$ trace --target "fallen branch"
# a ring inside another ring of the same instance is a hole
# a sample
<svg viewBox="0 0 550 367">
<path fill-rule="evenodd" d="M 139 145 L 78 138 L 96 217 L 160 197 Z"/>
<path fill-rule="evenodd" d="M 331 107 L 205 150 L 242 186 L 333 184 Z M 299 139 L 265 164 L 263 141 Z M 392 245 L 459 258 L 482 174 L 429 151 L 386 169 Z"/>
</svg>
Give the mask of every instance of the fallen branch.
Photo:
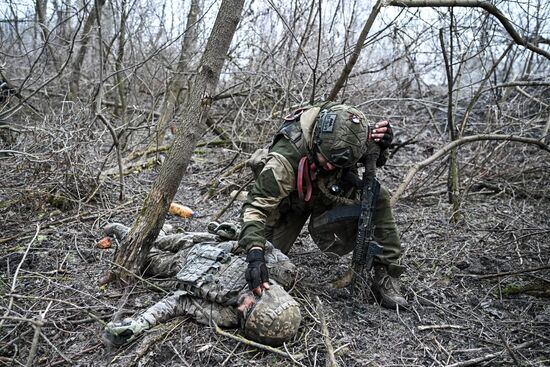
<svg viewBox="0 0 550 367">
<path fill-rule="evenodd" d="M 1 330 L 5 319 L 9 314 L 13 305 L 13 297 L 12 295 L 15 289 L 18 276 L 20 269 L 26 258 L 32 245 L 38 236 L 40 230 L 40 226 L 37 222 L 36 227 L 36 231 L 32 239 L 27 246 L 26 250 L 24 253 L 22 258 L 17 267 L 13 277 L 12 284 L 10 290 L 10 299 L 6 310 L 4 314 L 4 318 L 0 320 L 0 330 Z"/>
<path fill-rule="evenodd" d="M 476 365 L 482 362 L 494 359 L 508 352 L 508 349 L 501 350 L 502 351 L 475 358 L 465 361 L 455 363 L 447 365 L 447 367 L 462 367 Z M 515 349 L 522 349 L 534 344 L 534 341 L 529 341 L 517 346 Z"/>
<path fill-rule="evenodd" d="M 123 176 L 131 173 L 137 170 L 139 171 L 153 167 L 157 162 L 157 157 L 153 157 L 148 159 L 135 162 L 129 162 L 121 166 L 109 169 L 101 172 L 100 177 L 101 181 L 105 179 L 105 177 L 112 176 L 118 174 Z"/>
<path fill-rule="evenodd" d="M 109 260 L 106 260 L 109 264 L 115 267 L 117 267 L 127 272 L 127 274 L 132 276 L 148 285 L 158 291 L 165 295 L 169 292 L 162 288 L 142 277 L 123 266 Z M 113 280 L 115 279 L 110 279 Z"/>
<path fill-rule="evenodd" d="M 35 324 L 33 324 L 35 331 L 32 343 L 28 357 L 26 365 L 27 367 L 31 367 L 37 351 L 39 339 L 41 334 L 41 329 L 43 325 L 43 321 L 45 316 L 52 304 L 53 300 L 49 302 L 49 303 L 45 310 L 42 314 L 39 314 L 39 318 Z"/>
<path fill-rule="evenodd" d="M 323 338 L 323 340 L 327 350 L 327 366 L 332 367 L 339 367 L 335 357 L 334 348 L 333 348 L 328 329 L 323 310 L 322 304 L 318 296 L 315 297 L 317 306 L 316 307 L 321 323 L 321 331 Z"/>
<path fill-rule="evenodd" d="M 477 141 L 494 140 L 514 141 L 519 142 L 536 145 L 541 149 L 550 152 L 550 146 L 541 141 L 536 139 L 510 135 L 483 134 L 464 137 L 451 142 L 446 145 L 431 156 L 423 161 L 415 164 L 411 167 L 400 185 L 391 199 L 391 205 L 393 206 L 399 199 L 418 171 L 444 156 L 456 147 L 469 143 Z"/>
<path fill-rule="evenodd" d="M 65 362 L 69 365 L 75 365 L 75 363 L 69 358 L 62 353 L 49 339 L 44 333 L 40 332 L 40 336 L 54 349 Z"/>
<path fill-rule="evenodd" d="M 177 328 L 184 322 L 187 320 L 185 319 L 175 324 L 173 328 L 168 328 L 168 330 L 164 330 L 160 333 L 149 340 L 138 348 L 135 352 L 136 356 L 133 361 L 132 365 L 139 365 L 139 360 L 145 356 L 151 347 L 155 345 L 162 340 L 164 340 Z"/>
<path fill-rule="evenodd" d="M 438 325 L 429 325 L 419 326 L 416 328 L 420 331 L 431 330 L 452 329 L 456 329 L 465 330 L 469 328 L 467 327 L 466 327 L 458 325 L 445 324 L 442 324 Z"/>
<path fill-rule="evenodd" d="M 516 271 L 512 271 L 496 273 L 484 275 L 470 274 L 457 274 L 457 276 L 467 277 L 471 277 L 479 279 L 485 279 L 501 277 L 510 275 L 514 275 L 526 273 L 539 271 L 542 270 L 550 269 L 550 265 L 541 266 L 541 267 L 525 269 Z"/>
<path fill-rule="evenodd" d="M 88 212 L 83 212 L 77 215 L 65 218 L 52 222 L 47 222 L 42 224 L 41 229 L 42 230 L 49 228 L 55 225 L 65 223 L 69 221 L 78 219 L 82 220 L 86 220 L 95 218 L 101 215 L 101 213 L 91 214 Z M 10 241 L 16 239 L 22 240 L 31 237 L 29 236 L 21 236 L 28 233 L 31 231 L 24 231 L 10 237 L 0 239 L 0 244 L 2 244 Z"/>
<path fill-rule="evenodd" d="M 240 192 L 254 180 L 253 176 L 244 184 L 243 184 L 231 199 L 228 204 L 217 213 L 212 219 L 213 221 L 217 221 L 226 211 L 233 203 L 237 198 L 238 197 Z"/>
<path fill-rule="evenodd" d="M 221 179 L 229 176 L 243 169 L 246 165 L 247 160 L 243 160 L 245 161 L 240 162 L 220 176 L 216 178 L 214 183 L 212 183 L 208 190 L 208 198 L 210 198 L 214 195 L 215 191 L 218 187 L 221 180 Z"/>
</svg>

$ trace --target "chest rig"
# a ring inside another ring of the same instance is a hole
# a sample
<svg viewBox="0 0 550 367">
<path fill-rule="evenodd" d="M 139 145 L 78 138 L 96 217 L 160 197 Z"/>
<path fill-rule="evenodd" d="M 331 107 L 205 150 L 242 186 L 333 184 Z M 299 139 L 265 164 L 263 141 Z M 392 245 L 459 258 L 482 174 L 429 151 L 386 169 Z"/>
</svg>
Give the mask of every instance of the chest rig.
<svg viewBox="0 0 550 367">
<path fill-rule="evenodd" d="M 232 247 L 232 242 L 226 242 L 218 244 L 204 244 L 193 248 L 188 255 L 186 262 L 176 276 L 180 288 L 195 296 L 215 303 L 228 305 L 236 304 L 239 294 L 247 285 L 243 272 L 247 265 L 246 260 L 231 253 Z"/>
</svg>

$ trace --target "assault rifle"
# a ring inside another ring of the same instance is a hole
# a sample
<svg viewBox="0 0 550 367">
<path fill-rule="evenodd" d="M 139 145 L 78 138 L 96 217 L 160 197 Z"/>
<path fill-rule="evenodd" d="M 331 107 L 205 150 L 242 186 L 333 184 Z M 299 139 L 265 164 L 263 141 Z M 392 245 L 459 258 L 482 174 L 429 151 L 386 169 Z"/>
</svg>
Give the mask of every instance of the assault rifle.
<svg viewBox="0 0 550 367">
<path fill-rule="evenodd" d="M 374 227 L 372 221 L 380 189 L 380 184 L 375 177 L 376 163 L 380 150 L 377 144 L 369 144 L 364 163 L 365 170 L 363 174 L 363 186 L 361 196 L 360 213 L 357 232 L 356 241 L 353 252 L 352 260 L 351 297 L 353 301 L 357 277 L 361 277 L 365 270 L 370 271 L 373 265 L 374 257 L 382 253 L 382 246 L 377 243 L 374 239 Z"/>
</svg>

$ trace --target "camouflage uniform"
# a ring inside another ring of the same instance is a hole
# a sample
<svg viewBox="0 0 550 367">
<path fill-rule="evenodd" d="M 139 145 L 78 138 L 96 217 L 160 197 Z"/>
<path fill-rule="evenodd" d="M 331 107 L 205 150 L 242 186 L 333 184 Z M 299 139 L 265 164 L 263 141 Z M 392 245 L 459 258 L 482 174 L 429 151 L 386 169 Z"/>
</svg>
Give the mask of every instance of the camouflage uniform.
<svg viewBox="0 0 550 367">
<path fill-rule="evenodd" d="M 188 315 L 200 323 L 209 324 L 211 320 L 221 327 L 235 328 L 243 323 L 245 334 L 260 342 L 277 345 L 287 340 L 289 335 L 297 330 L 301 318 L 298 304 L 276 282 L 287 288 L 292 284 L 295 273 L 295 268 L 284 254 L 272 247 L 267 252 L 267 265 L 271 269 L 275 281 L 272 292 L 267 292 L 263 297 L 267 300 L 258 300 L 258 304 L 269 303 L 269 307 L 276 303 L 275 311 L 262 316 L 254 308 L 243 317 L 237 309 L 239 299 L 246 290 L 246 283 L 242 277 L 242 269 L 246 260 L 241 256 L 236 256 L 233 252 L 237 247 L 237 241 L 221 239 L 218 235 L 209 233 L 186 233 L 182 234 L 162 236 L 156 241 L 147 259 L 144 270 L 145 274 L 168 278 L 173 277 L 177 279 L 174 285 L 177 290 L 148 309 L 137 317 L 109 323 L 106 328 L 105 337 L 113 344 L 120 345 L 133 339 L 143 331 L 177 316 Z M 128 231 L 127 227 L 116 223 L 104 227 L 105 234 L 122 239 Z M 227 233 L 218 229 L 217 233 Z M 281 332 L 283 325 L 287 331 Z"/>
<path fill-rule="evenodd" d="M 352 251 L 357 230 L 357 219 L 330 224 L 324 223 L 320 220 L 324 212 L 349 202 L 346 198 L 358 202 L 357 190 L 347 178 L 356 172 L 355 168 L 338 169 L 328 172 L 321 172 L 314 183 L 312 199 L 307 203 L 298 196 L 296 178 L 300 159 L 307 154 L 315 119 L 307 115 L 309 110 L 300 116 L 300 121 L 289 123 L 290 127 L 284 127 L 276 136 L 273 144 L 263 162 L 265 166 L 258 173 L 255 183 L 248 195 L 242 211 L 243 226 L 238 244 L 246 250 L 252 247 L 263 247 L 267 239 L 284 253 L 288 252 L 300 233 L 306 221 L 310 218 L 308 230 L 313 239 L 322 251 L 343 255 Z M 382 186 L 373 218 L 375 229 L 375 238 L 384 248 L 383 254 L 377 257 L 377 263 L 386 265 L 398 272 L 400 268 L 397 263 L 401 253 L 400 240 L 390 205 L 390 195 L 387 189 Z M 252 166 L 258 166 L 253 161 Z"/>
</svg>

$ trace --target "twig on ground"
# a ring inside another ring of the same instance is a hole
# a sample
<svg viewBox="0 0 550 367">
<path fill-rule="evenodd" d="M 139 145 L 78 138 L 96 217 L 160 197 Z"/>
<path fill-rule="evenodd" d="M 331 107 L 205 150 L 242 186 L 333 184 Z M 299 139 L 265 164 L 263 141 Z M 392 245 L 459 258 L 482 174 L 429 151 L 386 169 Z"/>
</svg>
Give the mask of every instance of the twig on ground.
<svg viewBox="0 0 550 367">
<path fill-rule="evenodd" d="M 482 362 L 494 359 L 506 353 L 507 349 L 502 350 L 502 351 L 475 358 L 465 361 L 454 363 L 447 366 L 448 367 L 462 367 L 476 365 Z M 529 341 L 519 345 L 514 349 L 522 349 L 527 347 L 533 344 L 535 342 L 533 341 Z"/>
<path fill-rule="evenodd" d="M 317 306 L 316 308 L 320 319 L 321 325 L 321 332 L 323 336 L 324 343 L 326 347 L 327 351 L 327 366 L 334 367 L 338 366 L 335 356 L 334 351 L 330 337 L 321 301 L 318 296 L 315 297 Z"/>
<path fill-rule="evenodd" d="M 202 200 L 209 198 L 213 196 L 220 183 L 221 179 L 229 176 L 235 173 L 245 167 L 247 161 L 245 160 L 244 160 L 233 167 L 222 175 L 216 177 L 215 182 L 211 184 L 211 185 L 207 191 L 207 194 Z"/>
<path fill-rule="evenodd" d="M 430 330 L 447 329 L 458 329 L 465 330 L 469 328 L 467 327 L 457 325 L 443 324 L 439 325 L 421 325 L 416 328 L 420 331 Z"/>
<path fill-rule="evenodd" d="M 234 354 L 235 351 L 239 346 L 241 344 L 237 343 L 233 349 L 228 355 L 224 361 L 222 362 L 221 366 L 224 366 Z"/>
<path fill-rule="evenodd" d="M 542 270 L 550 269 L 550 265 L 546 265 L 540 267 L 525 269 L 516 271 L 512 271 L 496 273 L 483 275 L 471 274 L 457 274 L 456 276 L 466 277 L 470 277 L 478 279 L 486 279 L 506 276 L 510 275 L 514 275 L 526 273 L 539 271 Z"/>
<path fill-rule="evenodd" d="M 212 219 L 213 221 L 217 221 L 233 203 L 236 199 L 241 191 L 255 179 L 252 176 L 246 183 L 241 186 L 237 192 L 231 199 L 228 204 L 217 213 Z"/>
<path fill-rule="evenodd" d="M 500 333 L 498 334 L 503 343 L 506 348 L 507 351 L 514 361 L 514 362 L 516 365 L 517 366 L 521 366 L 521 364 L 517 358 L 516 354 L 515 353 L 502 333 Z"/>
<path fill-rule="evenodd" d="M 33 324 L 35 331 L 32 342 L 26 365 L 28 367 L 33 366 L 33 361 L 35 357 L 38 346 L 39 340 L 41 334 L 41 328 L 43 325 L 43 321 L 45 316 L 52 304 L 54 300 L 51 300 L 43 313 L 39 315 L 37 322 Z"/>
<path fill-rule="evenodd" d="M 79 214 L 69 217 L 61 219 L 56 221 L 45 223 L 40 224 L 40 230 L 45 230 L 43 229 L 49 228 L 56 225 L 68 222 L 78 219 L 81 220 L 86 220 L 90 219 L 95 218 L 101 215 L 101 213 L 91 214 L 87 212 L 84 212 Z M 18 240 L 29 238 L 27 237 L 22 237 L 22 235 L 31 232 L 29 231 L 23 231 L 13 236 L 5 238 L 0 239 L 0 244 L 8 242 L 15 239 L 20 239 Z"/>
<path fill-rule="evenodd" d="M 256 348 L 275 353 L 291 359 L 296 363 L 303 366 L 302 364 L 297 361 L 303 358 L 302 354 L 291 355 L 287 350 L 286 352 L 276 348 L 250 340 L 241 336 L 235 335 L 225 331 L 220 328 L 217 324 L 198 302 L 197 303 L 192 297 L 191 300 L 193 303 L 209 321 L 214 328 L 216 333 L 234 340 Z"/>
<path fill-rule="evenodd" d="M 191 366 L 182 356 L 178 350 L 173 344 L 174 343 L 170 342 L 170 345 L 175 353 L 179 358 L 182 363 L 186 366 L 191 367 Z"/>
<path fill-rule="evenodd" d="M 74 355 L 73 354 L 73 359 L 82 355 L 90 352 L 93 351 L 99 347 L 103 345 L 103 343 L 98 343 L 94 345 L 81 351 Z M 52 363 L 48 366 L 53 367 L 67 362 L 67 360 L 63 359 Z"/>
<path fill-rule="evenodd" d="M 152 346 L 156 344 L 162 340 L 165 340 L 168 335 L 169 335 L 184 322 L 188 319 L 184 317 L 184 319 L 176 323 L 175 327 L 170 328 L 166 327 L 167 330 L 162 329 L 162 332 L 148 340 L 135 352 L 136 356 L 133 361 L 132 365 L 137 365 L 139 361 L 149 350 Z M 167 326 L 169 325 L 164 325 Z"/>
<path fill-rule="evenodd" d="M 108 263 L 123 270 L 132 276 L 159 291 L 163 294 L 167 294 L 168 292 L 164 289 L 147 280 L 131 271 L 123 266 L 109 260 L 106 260 Z"/>
<path fill-rule="evenodd" d="M 21 267 L 25 260 L 32 245 L 38 236 L 40 230 L 40 226 L 37 222 L 36 227 L 36 231 L 32 239 L 27 246 L 22 258 L 17 267 L 13 277 L 12 284 L 10 290 L 10 294 L 14 294 L 13 293 L 15 289 L 18 276 Z M 13 296 L 10 295 L 10 299 L 8 305 L 4 314 L 4 317 L 8 316 L 11 311 L 13 304 Z M 1 330 L 5 319 L 0 319 L 0 330 Z"/>
<path fill-rule="evenodd" d="M 71 359 L 66 356 L 50 341 L 48 337 L 41 332 L 40 331 L 40 336 L 59 354 L 64 361 L 70 365 L 74 365 L 74 363 Z"/>
</svg>

